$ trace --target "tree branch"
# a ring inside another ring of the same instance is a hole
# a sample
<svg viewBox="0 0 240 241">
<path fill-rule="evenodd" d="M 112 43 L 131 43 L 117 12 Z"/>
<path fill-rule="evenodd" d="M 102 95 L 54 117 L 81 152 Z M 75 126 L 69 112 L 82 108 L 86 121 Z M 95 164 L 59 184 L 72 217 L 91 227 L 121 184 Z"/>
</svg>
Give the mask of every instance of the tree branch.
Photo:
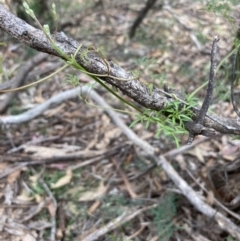
<svg viewBox="0 0 240 241">
<path fill-rule="evenodd" d="M 11 13 L 2 5 L 0 5 L 0 28 L 29 47 L 58 57 L 63 58 L 53 47 L 42 31 L 28 24 Z M 147 108 L 154 110 L 160 110 L 166 106 L 171 99 L 164 94 L 162 90 L 155 87 L 151 93 L 149 89 L 138 80 L 121 81 L 108 77 L 101 78 L 101 79 L 111 85 L 116 87 L 135 101 Z M 203 124 L 204 127 L 211 128 L 220 133 L 227 134 L 240 134 L 240 125 L 236 119 L 219 118 L 219 117 L 212 115 L 206 115 Z M 108 69 L 103 59 L 97 53 L 89 52 L 87 57 L 87 61 L 79 57 L 77 59 L 78 63 L 82 66 L 89 72 L 96 74 L 108 74 Z M 80 43 L 68 37 L 62 32 L 56 34 L 55 39 L 56 45 L 68 56 L 74 55 Z M 119 66 L 111 61 L 109 61 L 110 71 L 110 75 L 115 77 L 124 79 L 133 78 L 133 75 L 125 71 Z M 197 117 L 199 113 L 199 109 L 195 108 L 192 110 Z M 80 55 L 87 48 L 82 47 L 79 52 Z"/>
<path fill-rule="evenodd" d="M 206 132 L 206 136 L 210 131 L 212 135 L 216 135 L 213 131 L 209 130 L 209 131 L 204 128 L 203 123 L 209 107 L 211 103 L 214 88 L 216 72 L 217 64 L 216 65 L 217 49 L 217 43 L 220 39 L 216 36 L 215 36 L 213 41 L 211 55 L 211 63 L 209 80 L 206 95 L 202 104 L 202 106 L 195 122 L 191 121 L 187 123 L 185 125 L 188 130 L 189 128 L 189 133 L 188 144 L 191 144 L 193 141 L 195 136 L 198 135 L 203 134 L 203 131 Z"/>
</svg>

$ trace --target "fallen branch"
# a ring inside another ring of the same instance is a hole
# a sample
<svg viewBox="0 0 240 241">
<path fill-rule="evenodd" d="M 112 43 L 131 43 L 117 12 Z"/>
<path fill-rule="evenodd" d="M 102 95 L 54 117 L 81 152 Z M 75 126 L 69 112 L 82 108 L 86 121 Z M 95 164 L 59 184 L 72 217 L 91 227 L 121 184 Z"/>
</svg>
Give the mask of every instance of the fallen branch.
<svg viewBox="0 0 240 241">
<path fill-rule="evenodd" d="M 27 111 L 21 114 L 12 116 L 6 116 L 0 117 L 0 123 L 4 126 L 10 125 L 13 124 L 21 124 L 29 121 L 44 113 L 44 111 L 48 110 L 51 106 L 60 104 L 64 101 L 69 99 L 78 97 L 81 90 L 81 94 L 88 93 L 89 89 L 87 86 L 83 86 L 85 87 L 77 87 L 77 88 L 61 92 L 61 93 L 51 98 L 50 99 L 34 108 Z"/>
<path fill-rule="evenodd" d="M 203 197 L 198 194 L 188 185 L 186 181 L 182 179 L 172 166 L 166 159 L 163 155 L 159 156 L 160 157 L 155 156 L 154 152 L 154 148 L 148 143 L 141 139 L 131 130 L 126 126 L 114 111 L 110 109 L 110 107 L 104 100 L 101 96 L 97 96 L 93 98 L 98 101 L 96 102 L 100 104 L 106 108 L 106 111 L 118 127 L 120 127 L 124 134 L 129 138 L 130 138 L 133 143 L 141 148 L 144 152 L 149 154 L 155 161 L 158 166 L 162 167 L 165 172 L 166 172 L 168 176 L 181 191 L 182 193 L 197 210 L 205 215 L 210 218 L 213 218 L 218 224 L 221 229 L 226 231 L 233 236 L 239 240 L 240 240 L 240 228 L 229 219 L 223 215 L 203 201 Z"/>
<path fill-rule="evenodd" d="M 140 12 L 138 16 L 135 20 L 133 24 L 130 29 L 129 33 L 129 37 L 132 38 L 134 37 L 136 30 L 143 20 L 147 14 L 151 9 L 152 8 L 153 8 L 157 0 L 148 0 L 146 4 L 142 10 Z"/>
</svg>

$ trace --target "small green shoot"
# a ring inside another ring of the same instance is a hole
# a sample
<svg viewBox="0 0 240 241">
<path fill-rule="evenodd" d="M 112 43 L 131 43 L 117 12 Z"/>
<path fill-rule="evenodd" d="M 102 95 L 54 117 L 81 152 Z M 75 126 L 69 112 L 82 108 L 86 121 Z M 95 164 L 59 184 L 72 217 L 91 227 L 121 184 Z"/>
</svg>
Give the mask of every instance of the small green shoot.
<svg viewBox="0 0 240 241">
<path fill-rule="evenodd" d="M 23 5 L 24 9 L 25 7 L 25 12 L 31 16 L 36 22 L 37 20 L 37 19 L 34 13 L 34 12 L 24 0 Z"/>
<path fill-rule="evenodd" d="M 189 105 L 183 105 L 181 101 L 177 100 L 168 103 L 168 105 L 163 109 L 159 111 L 154 111 L 147 108 L 143 113 L 136 116 L 136 120 L 131 123 L 130 128 L 134 127 L 138 123 L 140 122 L 144 124 L 147 130 L 152 123 L 157 125 L 156 137 L 159 137 L 162 133 L 167 136 L 169 136 L 173 138 L 177 147 L 179 147 L 179 140 L 178 136 L 187 133 L 184 126 L 184 122 L 190 121 L 193 114 L 191 108 L 196 106 L 196 99 L 189 99 Z"/>
</svg>

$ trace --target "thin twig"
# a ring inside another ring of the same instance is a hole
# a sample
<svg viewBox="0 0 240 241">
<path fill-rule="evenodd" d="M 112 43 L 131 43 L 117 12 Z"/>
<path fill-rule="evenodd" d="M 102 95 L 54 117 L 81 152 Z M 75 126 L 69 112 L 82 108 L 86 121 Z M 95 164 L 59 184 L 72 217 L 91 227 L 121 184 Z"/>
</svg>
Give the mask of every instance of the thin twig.
<svg viewBox="0 0 240 241">
<path fill-rule="evenodd" d="M 200 112 L 198 116 L 197 123 L 201 124 L 202 125 L 206 114 L 211 103 L 214 87 L 215 83 L 215 79 L 217 66 L 217 61 L 216 63 L 217 57 L 217 44 L 219 40 L 220 39 L 216 36 L 215 36 L 213 41 L 211 55 L 211 64 L 209 78 L 209 82 L 208 84 L 206 96 L 205 95 L 204 101 L 200 110 Z"/>
<path fill-rule="evenodd" d="M 138 197 L 136 193 L 132 190 L 131 184 L 130 184 L 126 175 L 121 168 L 120 163 L 119 165 L 115 158 L 113 158 L 111 159 L 116 167 L 116 168 L 123 180 L 125 185 L 128 192 L 131 197 L 132 198 L 136 198 Z"/>
<path fill-rule="evenodd" d="M 46 200 L 42 201 L 36 206 L 38 207 L 34 207 L 34 211 L 32 208 L 31 211 L 26 217 L 26 214 L 22 220 L 21 218 L 21 222 L 25 222 L 31 219 L 39 213 L 40 213 L 45 206 L 46 204 Z"/>
<path fill-rule="evenodd" d="M 138 216 L 144 212 L 151 209 L 155 208 L 159 204 L 153 204 L 155 205 L 148 206 L 141 209 L 139 209 L 133 212 L 132 210 L 125 211 L 122 215 L 112 220 L 107 224 L 99 229 L 96 230 L 86 237 L 82 239 L 77 239 L 80 241 L 92 241 L 96 240 L 103 235 L 113 230 L 119 226 L 120 226 Z"/>
<path fill-rule="evenodd" d="M 27 146 L 41 143 L 48 141 L 51 141 L 56 140 L 60 138 L 60 136 L 53 136 L 49 137 L 46 137 L 40 138 L 33 140 L 32 140 L 21 145 L 17 147 L 11 149 L 7 152 L 8 154 L 12 153 L 17 152 L 23 149 Z"/>
<path fill-rule="evenodd" d="M 134 144 L 138 146 L 147 153 L 151 155 L 157 165 L 162 167 L 169 177 L 180 190 L 183 194 L 196 209 L 205 215 L 210 218 L 214 218 L 218 224 L 221 229 L 226 231 L 236 238 L 240 240 L 240 228 L 229 219 L 214 209 L 204 202 L 202 197 L 198 194 L 187 184 L 185 180 L 182 179 L 172 166 L 166 159 L 163 155 L 157 158 L 154 153 L 154 148 L 148 143 L 141 139 L 131 130 L 127 127 L 114 111 L 110 109 L 108 104 L 104 100 L 103 98 L 96 93 L 91 97 L 99 104 L 106 107 L 106 111 L 118 127 L 120 127 L 123 132 Z"/>
<path fill-rule="evenodd" d="M 237 53 L 233 54 L 232 59 L 232 64 L 231 79 L 231 99 L 234 111 L 236 112 L 239 117 L 240 117 L 240 111 L 238 109 L 238 107 L 237 107 L 235 98 L 234 93 L 234 85 L 236 78 L 236 64 L 237 54 L 235 54 Z"/>
<path fill-rule="evenodd" d="M 191 122 L 186 123 L 185 127 L 188 129 L 189 133 L 188 144 L 191 144 L 193 141 L 195 136 L 201 134 L 204 130 L 206 133 L 206 130 L 203 125 L 203 123 L 209 107 L 211 103 L 214 88 L 216 72 L 217 65 L 216 61 L 217 57 L 217 44 L 219 40 L 219 39 L 216 35 L 213 40 L 212 48 L 211 53 L 211 65 L 210 69 L 209 80 L 206 95 L 196 120 L 195 122 L 189 121 Z"/>
<path fill-rule="evenodd" d="M 38 160 L 34 160 L 34 158 L 27 158 L 31 160 L 23 162 L 14 167 L 10 169 L 5 170 L 4 172 L 0 173 L 0 179 L 5 177 L 18 170 L 21 169 L 26 166 L 40 165 L 44 164 L 48 164 L 56 162 L 71 160 L 87 159 L 92 158 L 84 162 L 79 163 L 72 167 L 72 170 L 88 165 L 89 165 L 98 161 L 102 160 L 103 156 L 107 157 L 108 156 L 112 155 L 118 152 L 118 149 L 122 147 L 124 145 L 119 145 L 119 146 L 111 148 L 112 149 L 97 151 L 79 152 L 72 155 L 58 156 L 53 157 L 49 158 L 44 158 L 46 159 L 41 158 Z"/>
<path fill-rule="evenodd" d="M 222 204 L 219 200 L 214 197 L 214 202 L 219 206 L 225 211 L 233 217 L 239 220 L 240 222 L 240 215 L 239 215 L 236 213 L 232 211 Z M 208 190 L 198 181 L 196 179 L 191 172 L 187 169 L 186 170 L 187 172 L 190 177 L 206 194 L 208 194 Z"/>
<path fill-rule="evenodd" d="M 154 5 L 155 4 L 157 0 L 148 0 L 143 9 L 142 9 L 137 17 L 134 22 L 130 29 L 129 33 L 129 37 L 132 38 L 134 37 L 137 27 L 140 25 L 144 18 Z"/>
</svg>

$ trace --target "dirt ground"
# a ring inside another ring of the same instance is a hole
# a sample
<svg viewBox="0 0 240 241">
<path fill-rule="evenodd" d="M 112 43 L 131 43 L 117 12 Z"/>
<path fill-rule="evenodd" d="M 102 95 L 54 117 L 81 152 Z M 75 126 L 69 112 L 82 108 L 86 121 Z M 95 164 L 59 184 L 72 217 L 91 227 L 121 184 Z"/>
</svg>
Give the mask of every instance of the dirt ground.
<svg viewBox="0 0 240 241">
<path fill-rule="evenodd" d="M 6 126 L 0 130 L 0 240 L 25 241 L 43 240 L 120 241 L 130 240 L 139 241 L 178 241 L 235 240 L 230 233 L 223 232 L 215 221 L 196 211 L 188 201 L 174 185 L 160 167 L 156 167 L 151 160 L 143 156 L 141 151 L 126 137 L 101 106 L 90 98 L 90 93 L 80 94 L 76 97 L 49 107 L 43 114 L 24 124 Z M 116 61 L 125 70 L 137 72 L 145 83 L 153 84 L 161 88 L 166 84 L 185 93 L 190 94 L 208 80 L 212 40 L 215 35 L 220 37 L 218 63 L 232 50 L 238 24 L 237 17 L 240 12 L 240 6 L 214 2 L 182 0 L 168 3 L 158 0 L 137 29 L 132 39 L 128 38 L 129 29 L 147 1 L 118 1 L 114 0 L 90 1 L 77 0 L 67 1 L 55 1 L 59 18 L 58 29 L 86 46 L 93 46 L 103 51 L 107 59 Z M 180 136 L 180 149 L 176 148 L 173 138 L 163 135 L 156 137 L 156 125 L 151 124 L 147 130 L 144 124 L 138 123 L 132 128 L 139 138 L 147 141 L 163 155 L 175 150 L 176 154 L 168 159 L 177 171 L 197 193 L 203 195 L 206 202 L 231 219 L 234 223 L 239 224 L 239 217 L 233 217 L 214 201 L 214 196 L 235 214 L 239 214 L 238 204 L 232 207 L 231 201 L 238 197 L 240 190 L 238 169 L 233 175 L 229 174 L 227 184 L 225 179 L 224 167 L 239 157 L 240 142 L 236 136 L 223 136 L 213 139 L 198 137 L 192 146 L 186 149 L 187 134 Z M 4 111 L 0 104 L 1 116 L 19 115 L 44 103 L 52 97 L 72 88 L 77 84 L 81 86 L 87 85 L 99 93 L 128 127 L 136 119 L 137 114 L 101 87 L 90 84 L 90 77 L 69 67 L 45 82 L 18 92 L 10 99 Z M 19 73 L 19 69 L 37 53 L 12 39 L 2 32 L 1 39 L 7 46 L 1 46 L 1 55 L 4 56 L 0 88 L 6 80 L 10 80 Z M 237 118 L 230 101 L 229 59 L 226 59 L 218 70 L 213 102 L 209 110 L 220 116 Z M 50 56 L 34 66 L 25 79 L 25 84 L 33 82 L 50 74 L 64 64 L 55 57 Z M 205 94 L 205 87 L 196 94 L 200 104 Z M 17 4 L 12 4 L 10 10 L 17 14 Z M 0 102 L 4 102 L 9 94 L 1 94 Z M 39 21 L 45 21 L 44 16 L 39 15 Z"/>
</svg>

